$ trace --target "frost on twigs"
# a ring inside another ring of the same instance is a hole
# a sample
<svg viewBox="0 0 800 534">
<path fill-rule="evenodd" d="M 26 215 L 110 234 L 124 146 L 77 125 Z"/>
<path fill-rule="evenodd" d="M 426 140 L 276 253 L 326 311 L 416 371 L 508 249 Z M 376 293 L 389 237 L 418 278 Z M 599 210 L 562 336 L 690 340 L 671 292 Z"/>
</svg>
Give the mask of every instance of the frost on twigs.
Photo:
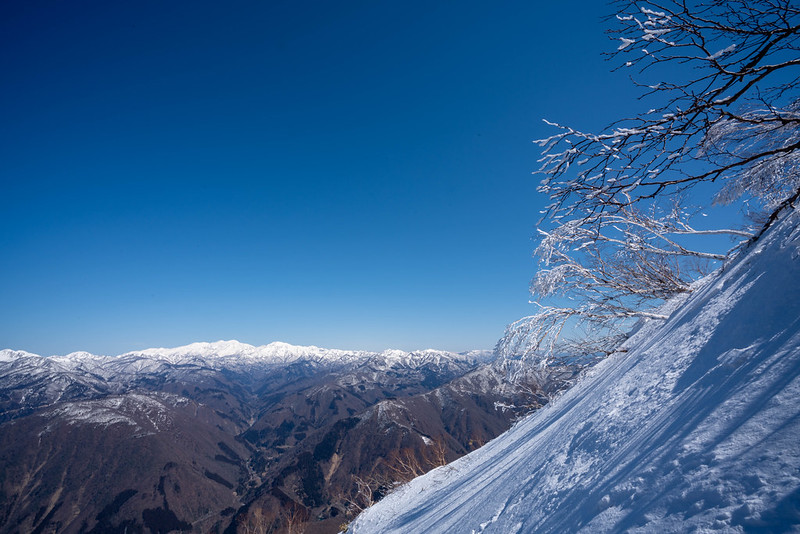
<svg viewBox="0 0 800 534">
<path fill-rule="evenodd" d="M 538 142 L 541 152 L 537 173 L 543 176 L 537 191 L 550 198 L 539 227 L 540 241 L 536 253 L 540 269 L 530 286 L 538 312 L 511 325 L 497 348 L 503 355 L 527 354 L 544 362 L 566 352 L 610 351 L 632 322 L 641 318 L 659 319 L 658 306 L 673 296 L 691 291 L 692 283 L 727 255 L 704 250 L 696 236 L 728 234 L 737 239 L 753 237 L 753 229 L 696 230 L 693 213 L 680 204 L 699 183 L 709 184 L 714 203 L 746 202 L 749 209 L 772 213 L 800 192 L 800 97 L 797 92 L 800 69 L 800 5 L 790 0 L 714 0 L 703 2 L 618 0 L 608 33 L 615 45 L 608 57 L 629 72 L 648 104 L 641 113 L 621 118 L 602 131 L 588 132 L 552 121 L 544 121 L 556 131 Z"/>
<path fill-rule="evenodd" d="M 774 112 L 766 106 L 753 107 L 737 115 L 730 114 L 722 117 L 709 128 L 698 153 L 702 156 L 717 159 L 734 157 L 738 160 L 754 159 L 752 163 L 738 172 L 727 171 L 723 176 L 724 181 L 714 200 L 720 203 L 728 204 L 749 193 L 754 191 L 769 211 L 776 209 L 782 202 L 800 188 L 800 150 L 795 149 L 800 145 L 800 100 L 795 100 L 781 112 L 784 121 L 770 121 L 769 116 Z M 756 157 L 771 152 L 771 157 Z"/>
<path fill-rule="evenodd" d="M 560 222 L 548 231 L 542 230 L 535 256 L 539 261 L 539 269 L 530 286 L 537 312 L 510 325 L 497 348 L 503 357 L 521 356 L 535 359 L 541 366 L 567 357 L 575 361 L 585 357 L 591 361 L 598 355 L 612 352 L 634 322 L 640 319 L 666 319 L 657 309 L 667 299 L 691 291 L 693 281 L 708 272 L 724 255 L 689 248 L 682 242 L 686 235 L 727 234 L 739 239 L 749 238 L 751 234 L 733 229 L 703 231 L 695 229 L 685 220 L 692 215 L 677 202 L 668 210 L 651 209 L 645 213 L 631 206 L 622 206 L 619 210 Z"/>
<path fill-rule="evenodd" d="M 624 332 L 613 327 L 605 329 L 600 326 L 594 326 L 598 331 L 591 332 L 583 331 L 581 336 L 571 335 L 562 335 L 563 329 L 575 326 L 580 318 L 580 311 L 568 308 L 542 307 L 539 313 L 521 319 L 507 326 L 506 331 L 495 349 L 499 357 L 509 360 L 524 360 L 536 370 L 545 374 L 548 369 L 555 369 L 563 365 L 579 366 L 590 365 L 597 359 L 609 353 L 625 339 Z"/>
<path fill-rule="evenodd" d="M 682 2 L 620 0 L 614 26 L 608 33 L 618 46 L 608 55 L 621 66 L 635 67 L 635 78 L 657 79 L 648 83 L 633 81 L 643 89 L 643 96 L 658 103 L 645 112 L 619 120 L 600 133 L 587 133 L 548 121 L 560 131 L 539 143 L 543 151 L 539 172 L 544 176 L 539 190 L 551 198 L 550 215 L 557 215 L 579 208 L 594 212 L 684 191 L 701 182 L 716 182 L 723 191 L 718 197 L 719 202 L 730 202 L 746 196 L 760 201 L 769 210 L 800 186 L 796 164 L 800 149 L 800 100 L 796 91 L 800 66 L 800 7 L 795 2 L 767 0 L 735 0 L 706 2 L 691 6 Z"/>
</svg>

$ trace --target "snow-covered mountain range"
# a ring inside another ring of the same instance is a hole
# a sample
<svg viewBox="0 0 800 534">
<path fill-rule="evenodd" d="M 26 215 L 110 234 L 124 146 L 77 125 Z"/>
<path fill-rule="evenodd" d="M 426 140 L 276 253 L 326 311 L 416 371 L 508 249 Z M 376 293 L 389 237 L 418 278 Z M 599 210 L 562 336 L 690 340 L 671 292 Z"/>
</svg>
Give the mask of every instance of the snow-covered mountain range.
<svg viewBox="0 0 800 534">
<path fill-rule="evenodd" d="M 432 367 L 438 370 L 450 369 L 457 373 L 478 364 L 489 361 L 493 356 L 491 351 L 474 351 L 458 353 L 428 349 L 420 351 L 387 350 L 382 352 L 352 351 L 295 345 L 279 342 L 258 346 L 232 341 L 200 342 L 174 348 L 154 348 L 130 352 L 117 356 L 94 355 L 87 352 L 75 352 L 67 355 L 45 357 L 23 351 L 7 349 L 0 350 L 0 421 L 24 407 L 31 408 L 64 400 L 92 397 L 96 395 L 126 391 L 147 380 L 196 380 L 223 371 L 257 379 L 266 373 L 293 366 L 306 366 L 317 371 L 365 368 L 379 373 L 390 368 L 410 368 Z"/>
<path fill-rule="evenodd" d="M 234 340 L 214 342 L 198 342 L 174 348 L 153 348 L 125 353 L 118 356 L 104 356 L 83 352 L 74 352 L 63 356 L 57 355 L 44 357 L 24 351 L 6 349 L 0 350 L 0 365 L 12 364 L 21 359 L 39 361 L 41 365 L 66 370 L 103 371 L 109 369 L 118 372 L 133 372 L 147 369 L 147 362 L 160 362 L 176 365 L 199 365 L 217 369 L 226 368 L 239 368 L 256 365 L 285 365 L 300 361 L 311 362 L 321 365 L 332 366 L 362 362 L 372 359 L 376 361 L 381 360 L 395 364 L 415 365 L 421 362 L 456 360 L 477 362 L 488 361 L 493 356 L 491 351 L 473 351 L 458 353 L 430 349 L 410 352 L 390 349 L 382 352 L 354 351 L 321 348 L 314 346 L 298 346 L 280 342 L 274 342 L 266 345 L 256 346 Z M 133 362 L 139 362 L 145 367 L 139 367 Z"/>
<path fill-rule="evenodd" d="M 800 214 L 792 211 L 720 270 L 703 280 L 693 294 L 663 323 L 644 323 L 618 352 L 596 366 L 573 388 L 481 449 L 410 482 L 363 513 L 347 531 L 355 534 L 587 532 L 800 532 Z"/>
<path fill-rule="evenodd" d="M 433 462 L 461 456 L 508 428 L 519 416 L 546 403 L 549 393 L 575 374 L 565 370 L 551 380 L 541 380 L 537 372 L 510 380 L 506 368 L 494 364 L 490 350 L 457 354 L 438 350 L 369 352 L 336 350 L 275 343 L 258 347 L 232 340 L 135 351 L 114 357 L 82 353 L 44 357 L 22 351 L 0 350 L 0 525 L 0 533 L 52 531 L 74 533 L 199 531 L 220 533 L 259 527 L 266 520 L 272 528 L 281 528 L 298 513 L 320 534 L 335 533 L 363 502 L 359 484 L 365 479 L 386 486 L 409 475 L 399 467 L 410 456 L 416 458 L 414 471 L 431 469 Z"/>
</svg>

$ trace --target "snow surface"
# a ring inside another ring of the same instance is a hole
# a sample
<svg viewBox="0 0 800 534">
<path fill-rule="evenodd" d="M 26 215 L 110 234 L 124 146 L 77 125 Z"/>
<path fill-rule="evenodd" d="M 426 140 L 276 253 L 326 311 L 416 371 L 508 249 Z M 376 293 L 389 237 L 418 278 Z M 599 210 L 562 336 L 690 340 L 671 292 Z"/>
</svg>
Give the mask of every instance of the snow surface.
<svg viewBox="0 0 800 534">
<path fill-rule="evenodd" d="M 704 280 L 689 299 L 665 321 L 644 323 L 619 351 L 589 371 L 585 378 L 545 408 L 528 417 L 483 448 L 403 486 L 358 517 L 348 531 L 357 534 L 579 532 L 800 532 L 800 216 L 793 211 L 722 269 Z"/>
</svg>

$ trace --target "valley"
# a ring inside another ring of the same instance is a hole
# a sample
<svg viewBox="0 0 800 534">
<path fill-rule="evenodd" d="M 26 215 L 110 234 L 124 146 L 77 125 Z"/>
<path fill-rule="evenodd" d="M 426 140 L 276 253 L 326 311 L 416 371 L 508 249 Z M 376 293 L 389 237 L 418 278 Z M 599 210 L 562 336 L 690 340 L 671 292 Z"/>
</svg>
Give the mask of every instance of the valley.
<svg viewBox="0 0 800 534">
<path fill-rule="evenodd" d="M 546 404 L 549 395 L 568 384 L 578 371 L 570 368 L 509 373 L 508 362 L 496 361 L 489 350 L 459 354 L 430 350 L 416 352 L 388 351 L 380 353 L 332 350 L 275 343 L 260 347 L 231 341 L 194 344 L 174 349 L 152 349 L 110 357 L 80 353 L 50 358 L 12 350 L 0 351 L 0 455 L 1 532 L 271 532 L 302 524 L 306 532 L 337 532 L 361 510 L 401 483 L 480 447 L 504 431 L 519 417 Z"/>
</svg>

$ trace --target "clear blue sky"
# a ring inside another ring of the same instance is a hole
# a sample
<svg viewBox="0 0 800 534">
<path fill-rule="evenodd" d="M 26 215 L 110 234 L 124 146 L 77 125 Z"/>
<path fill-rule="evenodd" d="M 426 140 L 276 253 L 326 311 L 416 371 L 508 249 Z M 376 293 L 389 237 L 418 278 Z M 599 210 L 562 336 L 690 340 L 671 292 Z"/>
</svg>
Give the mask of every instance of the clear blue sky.
<svg viewBox="0 0 800 534">
<path fill-rule="evenodd" d="M 492 348 L 507 323 L 532 312 L 526 287 L 534 272 L 532 235 L 543 200 L 535 193 L 538 150 L 532 140 L 551 134 L 542 117 L 597 130 L 629 107 L 634 93 L 624 73 L 613 73 L 600 54 L 615 47 L 603 33 L 609 8 L 604 2 L 434 2 L 400 1 L 134 2 L 32 0 L 0 4 L 0 194 L 3 210 L 0 236 L 0 346 L 48 355 L 83 350 L 110 355 L 141 348 L 230 338 L 258 345 L 275 341 L 351 349 Z"/>
</svg>

